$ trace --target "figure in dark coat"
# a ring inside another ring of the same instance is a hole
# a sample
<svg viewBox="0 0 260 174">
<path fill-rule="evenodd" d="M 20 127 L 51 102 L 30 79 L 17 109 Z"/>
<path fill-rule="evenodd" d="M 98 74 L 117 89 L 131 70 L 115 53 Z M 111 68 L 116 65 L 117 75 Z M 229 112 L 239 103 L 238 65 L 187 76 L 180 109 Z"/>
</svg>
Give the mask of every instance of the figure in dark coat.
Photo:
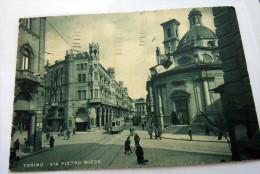
<svg viewBox="0 0 260 174">
<path fill-rule="evenodd" d="M 128 156 L 130 154 L 129 151 L 132 153 L 133 153 L 131 149 L 130 143 L 131 144 L 130 138 L 129 136 L 125 142 L 125 154 L 128 153 Z"/>
<path fill-rule="evenodd" d="M 140 164 L 142 164 L 146 162 L 147 162 L 149 161 L 144 159 L 144 155 L 143 148 L 139 145 L 141 144 L 137 144 L 136 149 L 137 162 Z"/>
<path fill-rule="evenodd" d="M 134 137 L 135 145 L 136 147 L 138 143 L 139 145 L 140 138 L 137 133 L 136 133 Z"/>
<path fill-rule="evenodd" d="M 49 139 L 50 143 L 50 147 L 52 151 L 54 147 L 54 145 L 55 140 L 52 134 L 50 136 L 50 141 Z"/>
<path fill-rule="evenodd" d="M 142 123 L 142 130 L 144 130 L 144 123 Z"/>
<path fill-rule="evenodd" d="M 190 141 L 192 141 L 192 131 L 190 127 L 189 130 Z"/>
<path fill-rule="evenodd" d="M 47 141 L 49 141 L 50 133 L 48 131 L 46 135 Z"/>
<path fill-rule="evenodd" d="M 149 126 L 148 131 L 149 136 L 150 134 L 150 139 L 152 139 L 152 136 L 153 130 L 152 126 Z"/>
<path fill-rule="evenodd" d="M 207 124 L 205 127 L 205 134 L 208 135 L 209 135 L 209 128 Z"/>
</svg>

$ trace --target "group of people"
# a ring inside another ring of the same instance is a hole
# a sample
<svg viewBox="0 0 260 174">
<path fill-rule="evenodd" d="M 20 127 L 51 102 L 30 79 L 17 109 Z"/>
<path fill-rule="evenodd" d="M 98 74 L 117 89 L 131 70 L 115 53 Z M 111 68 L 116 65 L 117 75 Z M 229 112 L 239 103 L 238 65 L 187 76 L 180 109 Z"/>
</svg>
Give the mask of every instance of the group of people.
<svg viewBox="0 0 260 174">
<path fill-rule="evenodd" d="M 147 162 L 149 161 L 144 159 L 144 154 L 143 149 L 140 144 L 140 138 L 138 134 L 136 133 L 134 137 L 135 145 L 135 153 L 137 157 L 137 161 L 139 164 L 143 164 Z M 131 136 L 133 136 L 133 133 L 132 135 L 133 132 L 132 133 L 130 128 L 130 136 L 128 136 L 126 141 L 125 142 L 125 156 L 126 154 L 130 155 L 130 153 L 134 153 L 133 152 L 130 145 L 131 144 L 130 137 Z"/>
<path fill-rule="evenodd" d="M 162 130 L 161 126 L 157 127 L 155 125 L 151 125 L 151 123 L 148 128 L 148 133 L 150 137 L 151 140 L 153 136 L 153 131 L 155 135 L 155 139 L 160 139 L 161 141 Z"/>
</svg>

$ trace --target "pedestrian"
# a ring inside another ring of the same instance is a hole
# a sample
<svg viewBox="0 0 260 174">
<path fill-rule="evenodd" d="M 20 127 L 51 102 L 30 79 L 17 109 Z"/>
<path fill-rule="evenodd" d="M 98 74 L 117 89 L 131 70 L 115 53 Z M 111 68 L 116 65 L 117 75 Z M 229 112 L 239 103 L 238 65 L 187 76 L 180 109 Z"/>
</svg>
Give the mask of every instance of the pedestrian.
<svg viewBox="0 0 260 174">
<path fill-rule="evenodd" d="M 14 144 L 15 150 L 19 151 L 20 144 L 19 139 L 17 139 Z"/>
<path fill-rule="evenodd" d="M 67 139 L 69 140 L 70 139 L 70 135 L 71 133 L 69 129 L 67 131 Z"/>
<path fill-rule="evenodd" d="M 50 134 L 50 140 L 49 141 L 50 145 L 50 149 L 53 150 L 54 146 L 55 139 L 54 138 L 52 134 Z"/>
<path fill-rule="evenodd" d="M 190 127 L 189 130 L 190 141 L 192 141 L 192 131 Z"/>
<path fill-rule="evenodd" d="M 149 161 L 144 159 L 144 154 L 143 149 L 140 145 L 139 142 L 136 146 L 136 152 L 137 160 L 138 164 L 143 164 L 147 162 Z"/>
<path fill-rule="evenodd" d="M 73 135 L 76 135 L 76 128 L 74 128 L 73 131 Z"/>
<path fill-rule="evenodd" d="M 155 138 L 156 140 L 158 137 L 158 131 L 156 127 L 157 126 L 154 126 Z"/>
<path fill-rule="evenodd" d="M 144 130 L 144 123 L 142 123 L 142 130 Z"/>
<path fill-rule="evenodd" d="M 152 139 L 152 135 L 153 131 L 152 126 L 149 126 L 148 131 L 149 136 L 150 134 L 150 139 Z"/>
<path fill-rule="evenodd" d="M 209 135 L 209 128 L 207 124 L 205 127 L 205 134 L 208 135 Z"/>
<path fill-rule="evenodd" d="M 64 134 L 64 141 L 67 137 L 67 131 L 65 129 Z"/>
<path fill-rule="evenodd" d="M 125 156 L 127 152 L 129 156 L 129 153 L 130 155 L 129 150 L 132 154 L 133 153 L 131 149 L 130 143 L 131 144 L 130 138 L 129 136 L 125 142 Z"/>
<path fill-rule="evenodd" d="M 130 132 L 130 136 L 132 136 L 132 128 L 129 129 Z"/>
<path fill-rule="evenodd" d="M 46 135 L 47 141 L 49 141 L 50 133 L 48 131 Z"/>
<path fill-rule="evenodd" d="M 223 132 L 220 132 L 218 138 L 218 140 L 221 140 L 223 135 Z"/>
<path fill-rule="evenodd" d="M 158 139 L 159 137 L 161 141 L 162 129 L 160 125 L 158 129 L 157 128 L 158 132 Z"/>
<path fill-rule="evenodd" d="M 136 133 L 134 137 L 135 145 L 135 147 L 138 143 L 139 145 L 140 139 L 140 138 L 137 133 Z"/>
</svg>

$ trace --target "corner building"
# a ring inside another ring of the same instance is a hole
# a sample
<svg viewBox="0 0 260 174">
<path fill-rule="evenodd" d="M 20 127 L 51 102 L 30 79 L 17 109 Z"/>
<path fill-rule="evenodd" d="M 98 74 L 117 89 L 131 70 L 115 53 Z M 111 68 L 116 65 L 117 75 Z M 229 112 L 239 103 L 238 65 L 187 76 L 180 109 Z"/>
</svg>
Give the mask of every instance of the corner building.
<svg viewBox="0 0 260 174">
<path fill-rule="evenodd" d="M 86 52 L 75 54 L 71 51 L 66 53 L 65 60 L 55 62 L 55 64 L 51 66 L 47 65 L 46 84 L 45 129 L 49 131 L 59 131 L 67 129 L 72 129 L 76 128 L 77 131 L 88 131 L 103 128 L 107 125 L 109 125 L 112 119 L 121 117 L 126 119 L 132 110 L 132 101 L 128 94 L 127 90 L 122 81 L 117 82 L 115 79 L 115 69 L 112 67 L 106 69 L 99 63 L 99 45 L 95 43 L 91 43 L 89 46 L 89 52 Z"/>
<path fill-rule="evenodd" d="M 190 24 L 190 28 L 180 40 L 179 37 L 178 26 L 181 24 L 175 19 L 170 20 L 161 24 L 164 34 L 164 42 L 163 40 L 165 54 L 162 54 L 159 48 L 156 49 L 157 66 L 150 68 L 151 77 L 147 82 L 147 108 L 148 116 L 157 126 L 161 125 L 162 127 L 172 125 L 186 125 L 195 124 L 202 125 L 209 121 L 217 125 L 223 124 L 222 113 L 222 109 L 220 99 L 220 95 L 211 92 L 212 89 L 223 83 L 223 73 L 221 69 L 221 61 L 219 60 L 219 56 L 216 36 L 214 32 L 205 26 L 203 26 L 201 21 L 202 13 L 197 9 L 192 9 L 189 14 L 188 19 Z"/>
<path fill-rule="evenodd" d="M 17 51 L 16 72 L 15 83 L 14 100 L 14 104 L 12 134 L 20 134 L 20 139 L 21 143 L 25 137 L 27 141 L 27 147 L 26 152 L 32 152 L 37 151 L 41 149 L 42 141 L 42 121 L 43 117 L 44 95 L 44 65 L 45 43 L 45 32 L 46 18 L 25 18 L 19 20 L 19 24 L 18 47 Z M 22 135 L 26 135 L 23 138 Z M 17 132 L 20 131 L 21 133 Z"/>
</svg>

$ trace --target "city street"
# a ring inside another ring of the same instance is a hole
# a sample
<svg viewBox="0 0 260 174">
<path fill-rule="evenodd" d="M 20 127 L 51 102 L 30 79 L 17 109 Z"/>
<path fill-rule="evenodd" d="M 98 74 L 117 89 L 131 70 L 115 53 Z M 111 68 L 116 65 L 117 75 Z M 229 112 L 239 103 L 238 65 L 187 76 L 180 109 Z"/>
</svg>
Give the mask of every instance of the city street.
<svg viewBox="0 0 260 174">
<path fill-rule="evenodd" d="M 188 135 L 163 134 L 162 140 L 150 139 L 147 131 L 139 130 L 134 131 L 141 137 L 140 143 L 144 151 L 144 158 L 150 161 L 148 163 L 141 165 L 137 163 L 135 153 L 129 155 L 125 155 L 124 150 L 124 142 L 129 134 L 129 130 L 126 130 L 118 134 L 113 134 L 107 133 L 103 130 L 98 130 L 94 132 L 78 132 L 68 140 L 64 140 L 64 137 L 59 137 L 54 133 L 55 142 L 55 146 L 53 150 L 48 150 L 38 154 L 20 160 L 15 167 L 10 170 L 15 171 L 37 171 L 62 170 L 85 169 L 108 168 L 141 167 L 148 166 L 164 166 L 188 164 L 212 163 L 221 162 L 221 160 L 230 161 L 231 159 L 231 153 L 225 140 L 218 141 L 216 136 L 193 135 L 193 141 L 190 141 Z M 134 140 L 131 136 L 131 146 L 133 153 L 134 151 Z M 48 148 L 49 144 L 45 141 L 45 147 Z"/>
</svg>

